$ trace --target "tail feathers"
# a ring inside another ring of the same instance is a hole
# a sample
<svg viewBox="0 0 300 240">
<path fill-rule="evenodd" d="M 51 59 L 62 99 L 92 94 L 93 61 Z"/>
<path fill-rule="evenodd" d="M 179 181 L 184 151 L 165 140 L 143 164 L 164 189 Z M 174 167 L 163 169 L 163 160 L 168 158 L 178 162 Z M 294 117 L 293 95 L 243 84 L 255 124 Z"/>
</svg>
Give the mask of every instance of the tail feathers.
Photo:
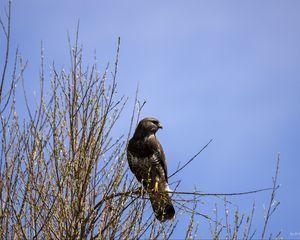
<svg viewBox="0 0 300 240">
<path fill-rule="evenodd" d="M 151 203 L 155 216 L 159 221 L 164 222 L 164 221 L 173 219 L 175 216 L 175 210 L 168 192 L 149 192 L 150 199 Z"/>
</svg>

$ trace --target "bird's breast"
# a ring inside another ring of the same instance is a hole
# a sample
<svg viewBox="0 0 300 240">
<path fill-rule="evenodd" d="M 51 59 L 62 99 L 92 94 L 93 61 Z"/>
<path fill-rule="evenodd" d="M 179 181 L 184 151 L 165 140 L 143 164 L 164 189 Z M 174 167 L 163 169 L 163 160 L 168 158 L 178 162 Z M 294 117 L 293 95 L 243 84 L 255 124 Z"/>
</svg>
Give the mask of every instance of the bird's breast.
<svg viewBox="0 0 300 240">
<path fill-rule="evenodd" d="M 160 164 L 159 153 L 157 152 L 145 157 L 137 156 L 134 155 L 130 153 L 128 155 L 128 160 L 130 164 L 131 165 L 135 167 L 146 168 L 144 167 L 148 168 L 151 166 L 158 165 Z"/>
</svg>

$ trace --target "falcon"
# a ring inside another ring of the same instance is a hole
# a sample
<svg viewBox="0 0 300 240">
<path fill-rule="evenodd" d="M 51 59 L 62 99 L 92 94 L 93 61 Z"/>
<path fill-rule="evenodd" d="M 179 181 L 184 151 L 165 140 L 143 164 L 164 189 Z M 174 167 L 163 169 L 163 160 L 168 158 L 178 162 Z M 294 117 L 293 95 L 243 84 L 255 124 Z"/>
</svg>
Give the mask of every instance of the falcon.
<svg viewBox="0 0 300 240">
<path fill-rule="evenodd" d="M 164 152 L 162 147 L 156 136 L 156 132 L 163 127 L 158 120 L 151 117 L 147 117 L 140 121 L 133 136 L 129 141 L 127 148 L 127 157 L 130 169 L 137 179 L 143 186 L 143 187 L 148 193 L 155 216 L 159 221 L 163 222 L 174 218 L 175 212 L 169 192 L 167 164 Z"/>
</svg>

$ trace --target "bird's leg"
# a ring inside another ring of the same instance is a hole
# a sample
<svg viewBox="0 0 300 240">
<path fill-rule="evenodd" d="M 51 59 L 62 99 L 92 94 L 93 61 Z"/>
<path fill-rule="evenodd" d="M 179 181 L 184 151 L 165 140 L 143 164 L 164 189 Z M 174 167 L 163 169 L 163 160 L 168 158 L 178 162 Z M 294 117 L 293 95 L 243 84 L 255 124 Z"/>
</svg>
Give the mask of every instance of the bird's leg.
<svg viewBox="0 0 300 240">
<path fill-rule="evenodd" d="M 144 193 L 144 192 L 143 188 L 144 187 L 140 186 L 137 191 L 142 197 Z"/>
<path fill-rule="evenodd" d="M 158 192 L 158 181 L 155 181 L 154 189 L 153 190 L 154 192 Z"/>
</svg>

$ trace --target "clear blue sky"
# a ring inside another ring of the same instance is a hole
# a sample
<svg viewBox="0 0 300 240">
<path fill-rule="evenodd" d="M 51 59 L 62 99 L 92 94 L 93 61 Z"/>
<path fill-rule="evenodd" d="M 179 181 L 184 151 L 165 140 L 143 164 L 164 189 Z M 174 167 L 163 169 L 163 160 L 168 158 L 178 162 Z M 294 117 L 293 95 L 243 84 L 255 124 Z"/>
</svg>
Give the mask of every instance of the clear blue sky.
<svg viewBox="0 0 300 240">
<path fill-rule="evenodd" d="M 155 1 L 66 1 L 13 0 L 12 47 L 18 46 L 24 58 L 28 59 L 29 63 L 26 74 L 27 88 L 29 92 L 38 91 L 39 58 L 41 41 L 43 41 L 48 67 L 54 59 L 57 65 L 68 66 L 67 30 L 73 35 L 80 18 L 80 42 L 84 47 L 85 61 L 93 62 L 93 53 L 96 48 L 100 67 L 104 68 L 107 62 L 114 60 L 117 41 L 117 37 L 121 36 L 121 46 L 119 72 L 119 92 L 131 97 L 130 109 L 137 83 L 140 83 L 140 98 L 148 100 L 142 116 L 154 116 L 161 120 L 165 128 L 157 134 L 164 147 L 171 172 L 175 169 L 179 161 L 184 162 L 212 138 L 213 142 L 198 159 L 181 173 L 182 189 L 187 191 L 197 189 L 206 192 L 227 192 L 244 191 L 271 186 L 271 177 L 274 172 L 277 152 L 281 153 L 281 161 L 279 181 L 282 186 L 277 199 L 282 203 L 270 221 L 269 232 L 283 231 L 283 236 L 289 238 L 293 232 L 300 232 L 300 189 L 299 185 L 300 163 L 300 1 L 199 1 L 179 1 L 175 0 Z M 269 195 L 264 193 L 230 199 L 240 207 L 240 212 L 249 212 L 253 199 L 256 200 L 256 217 L 255 227 L 259 229 L 263 220 L 263 205 L 268 203 Z M 126 132 L 129 121 L 129 111 L 126 111 L 119 126 L 121 132 Z M 206 198 L 203 213 L 211 213 L 216 199 Z M 1 15 L 6 1 L 1 0 Z M 203 229 L 203 237 L 207 236 L 207 229 Z"/>
</svg>

